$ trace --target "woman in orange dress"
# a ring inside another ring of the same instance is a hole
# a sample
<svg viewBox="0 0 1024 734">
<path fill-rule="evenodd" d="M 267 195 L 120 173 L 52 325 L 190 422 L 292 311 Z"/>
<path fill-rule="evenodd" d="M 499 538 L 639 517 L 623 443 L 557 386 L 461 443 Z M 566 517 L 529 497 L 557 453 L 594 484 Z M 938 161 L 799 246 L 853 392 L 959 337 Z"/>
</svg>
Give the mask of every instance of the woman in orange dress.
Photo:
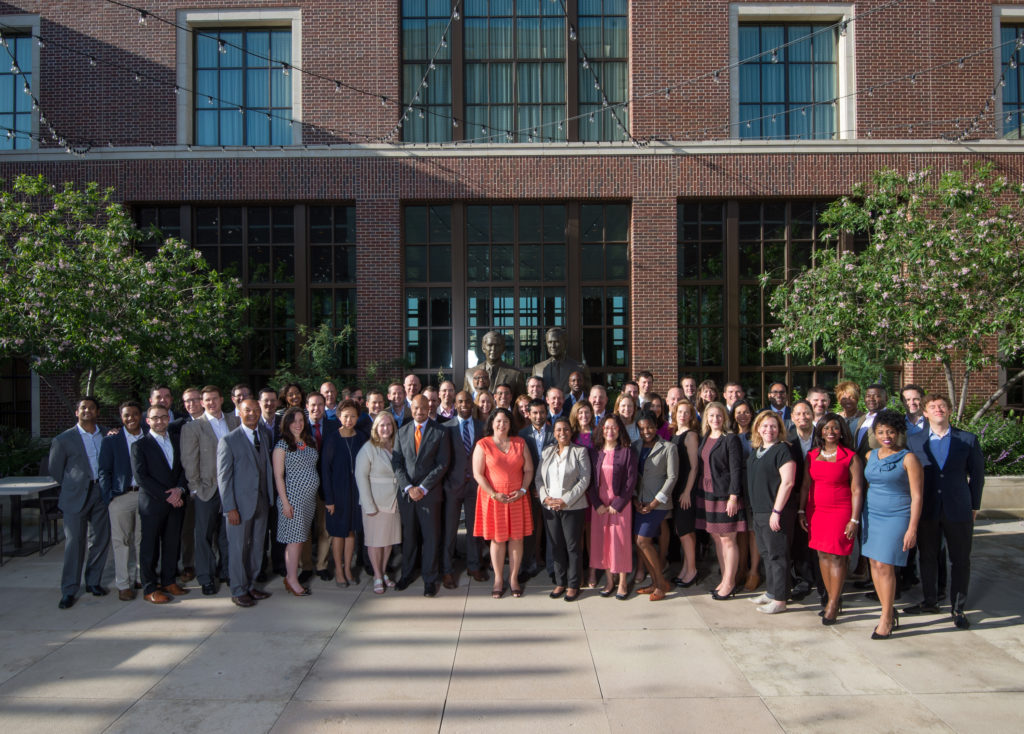
<svg viewBox="0 0 1024 734">
<path fill-rule="evenodd" d="M 518 579 L 523 556 L 523 538 L 532 534 L 533 525 L 527 488 L 531 485 L 534 472 L 531 456 L 523 439 L 510 434 L 512 415 L 506 408 L 496 408 L 490 415 L 484 437 L 477 443 L 473 453 L 473 473 L 478 485 L 478 495 L 475 514 L 474 535 L 490 541 L 490 556 L 495 575 L 492 598 L 500 598 L 504 593 L 503 571 L 507 551 L 510 559 L 509 583 L 514 598 L 523 595 Z"/>
</svg>

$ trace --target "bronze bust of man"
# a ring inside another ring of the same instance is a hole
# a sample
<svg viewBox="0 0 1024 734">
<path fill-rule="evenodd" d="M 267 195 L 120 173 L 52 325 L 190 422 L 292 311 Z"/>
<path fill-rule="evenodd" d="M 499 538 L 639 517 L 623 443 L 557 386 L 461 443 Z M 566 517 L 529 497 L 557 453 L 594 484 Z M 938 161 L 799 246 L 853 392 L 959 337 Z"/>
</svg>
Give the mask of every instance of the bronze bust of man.
<svg viewBox="0 0 1024 734">
<path fill-rule="evenodd" d="M 504 335 L 497 331 L 489 331 L 482 337 L 480 346 L 485 358 L 484 362 L 466 370 L 463 389 L 474 395 L 473 375 L 479 370 L 484 370 L 487 374 L 489 382 L 489 388 L 492 392 L 498 385 L 507 384 L 511 387 L 514 397 L 525 393 L 525 384 L 522 372 L 501 360 L 506 347 L 506 340 Z"/>
<path fill-rule="evenodd" d="M 543 378 L 545 388 L 557 387 L 567 394 L 569 390 L 569 378 L 572 373 L 577 371 L 582 374 L 584 382 L 583 390 L 589 390 L 591 383 L 591 379 L 588 367 L 572 358 L 567 356 L 567 336 L 564 329 L 556 327 L 548 330 L 546 334 L 545 340 L 549 358 L 534 365 L 532 374 Z"/>
</svg>

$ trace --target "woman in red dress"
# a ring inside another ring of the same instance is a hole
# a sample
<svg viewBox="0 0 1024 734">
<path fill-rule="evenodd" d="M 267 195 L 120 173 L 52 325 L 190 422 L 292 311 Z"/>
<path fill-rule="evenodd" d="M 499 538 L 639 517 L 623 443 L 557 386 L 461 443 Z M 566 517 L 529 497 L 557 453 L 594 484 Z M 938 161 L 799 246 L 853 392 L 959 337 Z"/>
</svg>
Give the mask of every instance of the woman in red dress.
<svg viewBox="0 0 1024 734">
<path fill-rule="evenodd" d="M 827 413 L 813 436 L 814 448 L 808 451 L 799 514 L 801 525 L 808 531 L 810 548 L 818 551 L 819 563 L 827 594 L 826 606 L 822 614 L 822 623 L 826 625 L 834 624 L 841 609 L 841 594 L 847 572 L 847 563 L 857 533 L 863 498 L 863 464 L 852 448 L 853 440 L 847 420 L 834 413 Z"/>
<path fill-rule="evenodd" d="M 490 415 L 484 437 L 475 446 L 472 460 L 474 477 L 478 484 L 478 495 L 475 514 L 474 535 L 490 541 L 490 556 L 495 575 L 492 598 L 500 598 L 504 593 L 503 569 L 507 550 L 510 560 L 510 586 L 513 597 L 520 597 L 522 593 L 518 580 L 523 554 L 523 538 L 532 533 L 533 523 L 527 494 L 534 472 L 531 456 L 523 439 L 509 434 L 512 424 L 512 415 L 506 408 L 496 408 Z"/>
</svg>

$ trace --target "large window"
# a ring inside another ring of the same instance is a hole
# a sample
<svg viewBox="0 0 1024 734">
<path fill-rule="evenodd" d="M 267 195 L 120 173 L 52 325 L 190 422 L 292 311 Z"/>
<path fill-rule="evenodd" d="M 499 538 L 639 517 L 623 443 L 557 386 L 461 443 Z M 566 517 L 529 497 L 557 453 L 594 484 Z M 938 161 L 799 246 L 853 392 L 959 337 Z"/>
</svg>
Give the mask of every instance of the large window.
<svg viewBox="0 0 1024 734">
<path fill-rule="evenodd" d="M 567 3 L 544 0 L 402 0 L 402 100 L 414 110 L 403 122 L 403 138 L 410 142 L 440 142 L 466 140 L 496 143 L 573 140 L 617 140 L 625 138 L 629 111 L 614 105 L 628 100 L 628 3 L 624 0 L 582 0 Z M 453 8 L 459 8 L 459 19 L 454 19 Z"/>
<path fill-rule="evenodd" d="M 0 426 L 15 427 L 28 431 L 32 429 L 32 386 L 31 373 L 28 365 L 24 360 L 15 358 L 0 359 Z"/>
<path fill-rule="evenodd" d="M 498 204 L 457 202 L 453 204 L 406 206 L 403 219 L 406 312 L 406 357 L 418 374 L 434 382 L 438 373 L 459 375 L 484 360 L 479 344 L 486 331 L 499 330 L 506 336 L 505 360 L 527 372 L 547 356 L 544 339 L 547 328 L 562 327 L 569 331 L 569 354 L 588 363 L 595 383 L 618 384 L 626 377 L 629 361 L 629 274 L 628 253 L 630 208 L 627 204 L 532 203 Z"/>
<path fill-rule="evenodd" d="M 292 143 L 291 31 L 286 29 L 217 29 L 203 28 L 195 31 L 195 142 L 199 145 L 235 146 L 240 145 L 284 145 Z"/>
<path fill-rule="evenodd" d="M 740 138 L 777 139 L 829 139 L 837 137 L 839 115 L 838 30 L 832 25 L 743 23 L 738 28 L 739 40 L 739 105 L 738 129 Z"/>
<path fill-rule="evenodd" d="M 1024 44 L 1024 25 L 1002 25 L 1001 32 L 999 55 L 1001 63 L 1000 70 L 1005 84 L 1002 88 L 1002 110 L 1003 116 L 1000 122 L 1003 137 L 1020 139 L 1024 123 L 1024 70 L 1020 67 L 1024 59 L 1021 49 Z"/>
<path fill-rule="evenodd" d="M 32 97 L 24 91 L 26 84 L 37 97 L 32 71 L 33 43 L 30 35 L 26 34 L 13 35 L 4 33 L 2 43 L 6 48 L 0 51 L 0 150 L 20 150 L 32 148 Z"/>
<path fill-rule="evenodd" d="M 764 349 L 774 325 L 769 305 L 772 288 L 810 265 L 818 249 L 828 246 L 820 238 L 819 218 L 825 204 L 805 201 L 685 202 L 679 204 L 679 359 L 681 371 L 722 381 L 735 379 L 742 383 L 755 403 L 763 405 L 767 387 L 772 381 L 781 380 L 803 394 L 814 384 L 830 387 L 836 383 L 839 370 L 834 357 L 823 353 L 824 364 L 816 365 Z M 759 281 L 763 272 L 769 274 L 769 285 L 763 289 Z M 734 322 L 738 328 L 727 328 Z M 820 348 L 814 345 L 816 357 Z"/>
</svg>

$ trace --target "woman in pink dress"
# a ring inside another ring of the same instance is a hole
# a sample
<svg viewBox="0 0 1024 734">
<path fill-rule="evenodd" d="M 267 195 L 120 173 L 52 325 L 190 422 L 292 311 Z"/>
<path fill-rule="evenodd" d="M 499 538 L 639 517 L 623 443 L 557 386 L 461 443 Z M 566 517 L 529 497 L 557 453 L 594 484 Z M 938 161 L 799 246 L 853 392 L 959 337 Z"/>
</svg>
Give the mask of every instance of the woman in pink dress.
<svg viewBox="0 0 1024 734">
<path fill-rule="evenodd" d="M 601 440 L 593 454 L 593 478 L 588 493 L 592 509 L 592 536 L 590 564 L 593 569 L 604 569 L 607 573 L 606 585 L 600 593 L 604 598 L 614 594 L 618 600 L 627 600 L 629 591 L 627 578 L 632 569 L 632 512 L 631 501 L 637 481 L 638 457 L 632 448 L 626 429 L 619 415 L 605 416 L 600 425 L 599 433 Z M 614 577 L 618 574 L 618 590 L 615 594 Z"/>
<path fill-rule="evenodd" d="M 798 517 L 802 526 L 808 531 L 810 548 L 818 551 L 819 564 L 827 595 L 822 617 L 823 625 L 833 625 L 842 609 L 841 594 L 847 572 L 847 564 L 858 529 L 857 519 L 861 514 L 864 492 L 863 463 L 852 449 L 853 439 L 847 420 L 834 413 L 827 413 L 822 419 L 813 439 L 814 447 L 808 452 Z"/>
</svg>

